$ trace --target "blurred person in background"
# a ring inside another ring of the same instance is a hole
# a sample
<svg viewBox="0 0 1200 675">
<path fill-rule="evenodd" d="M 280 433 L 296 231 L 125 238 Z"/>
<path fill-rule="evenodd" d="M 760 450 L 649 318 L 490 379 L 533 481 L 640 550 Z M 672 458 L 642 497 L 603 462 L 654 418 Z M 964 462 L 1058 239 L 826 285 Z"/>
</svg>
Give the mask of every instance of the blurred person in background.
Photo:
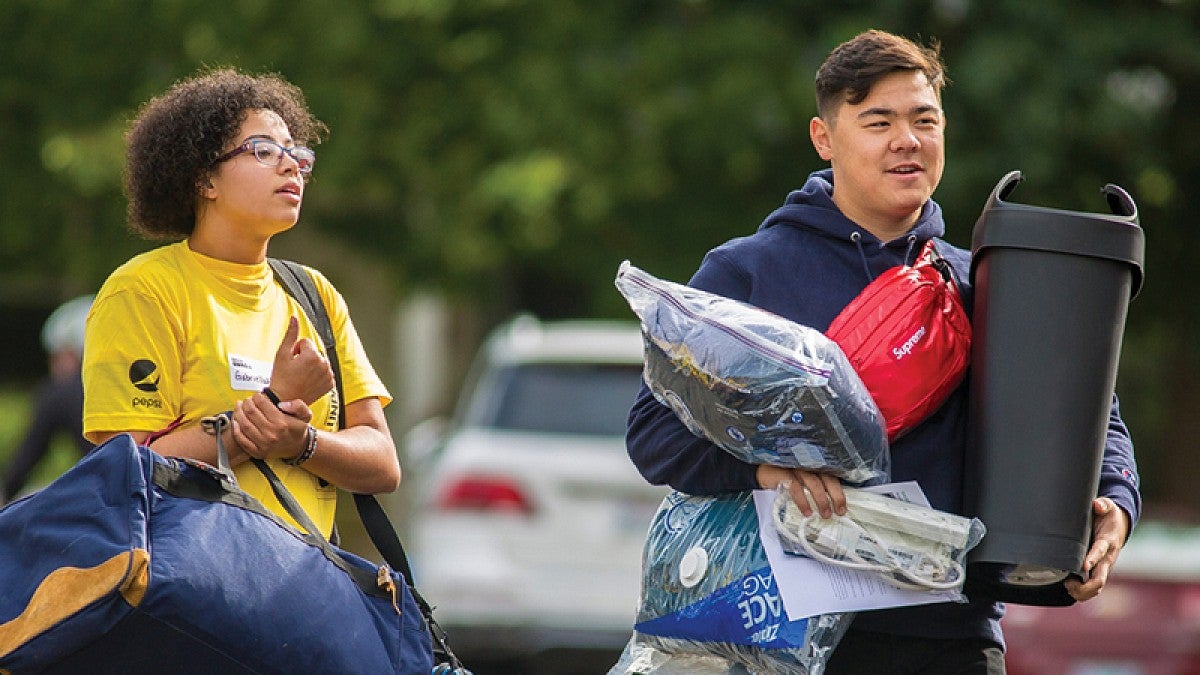
<svg viewBox="0 0 1200 675">
<path fill-rule="evenodd" d="M 81 374 L 86 318 L 94 297 L 86 294 L 66 302 L 53 311 L 44 324 L 41 334 L 42 344 L 48 356 L 49 376 L 38 384 L 34 399 L 32 419 L 4 475 L 0 505 L 17 496 L 25 486 L 32 472 L 48 454 L 57 435 L 66 434 L 82 457 L 94 446 L 83 437 L 82 429 L 83 388 Z"/>
<path fill-rule="evenodd" d="M 266 460 L 325 536 L 332 532 L 338 487 L 361 494 L 395 491 L 402 474 L 383 408 L 392 399 L 367 358 L 342 296 L 320 272 L 305 267 L 328 311 L 338 351 L 345 402 L 341 401 L 319 335 L 300 304 L 278 284 L 266 258 L 270 239 L 296 225 L 316 156 L 308 146 L 321 140 L 328 129 L 309 111 L 301 89 L 276 75 L 254 75 L 218 68 L 181 81 L 142 107 L 128 131 L 125 180 L 130 228 L 145 238 L 174 241 L 133 258 L 113 272 L 98 292 L 88 324 L 84 371 L 84 433 L 97 445 L 123 432 L 161 454 L 217 464 L 217 443 L 201 419 L 220 416 L 231 422 L 220 431 L 240 487 L 283 518 L 293 522 L 250 457 Z"/>
</svg>

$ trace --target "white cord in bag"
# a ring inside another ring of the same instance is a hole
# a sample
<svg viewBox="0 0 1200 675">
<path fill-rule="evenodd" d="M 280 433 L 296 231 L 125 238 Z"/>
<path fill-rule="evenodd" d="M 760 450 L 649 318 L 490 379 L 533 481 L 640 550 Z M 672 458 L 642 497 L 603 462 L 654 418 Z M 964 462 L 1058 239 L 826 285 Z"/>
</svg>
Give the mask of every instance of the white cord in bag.
<svg viewBox="0 0 1200 675">
<path fill-rule="evenodd" d="M 773 517 L 783 548 L 790 553 L 806 555 L 818 561 L 846 568 L 877 573 L 885 582 L 900 588 L 923 591 L 961 590 L 965 577 L 963 564 L 967 553 L 983 537 L 984 525 L 977 519 L 970 519 L 855 488 L 844 487 L 847 503 L 847 515 L 825 518 L 820 517 L 810 495 L 806 492 L 814 515 L 804 516 L 784 486 L 777 491 Z"/>
</svg>

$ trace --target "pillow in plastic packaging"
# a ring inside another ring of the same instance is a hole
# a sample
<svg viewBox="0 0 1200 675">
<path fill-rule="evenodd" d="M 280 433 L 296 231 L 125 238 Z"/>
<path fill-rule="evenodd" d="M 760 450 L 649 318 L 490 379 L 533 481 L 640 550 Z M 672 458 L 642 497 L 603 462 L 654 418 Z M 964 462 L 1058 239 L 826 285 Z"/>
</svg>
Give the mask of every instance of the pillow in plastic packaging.
<svg viewBox="0 0 1200 675">
<path fill-rule="evenodd" d="M 891 468 L 883 416 L 839 346 L 817 330 L 796 323 L 751 305 L 654 277 L 625 261 L 620 267 L 615 283 L 641 322 L 645 348 L 644 380 L 657 399 L 672 409 L 688 429 L 746 462 L 832 473 L 851 483 L 886 482 Z"/>
<path fill-rule="evenodd" d="M 666 496 L 651 524 L 643 556 L 643 581 L 633 638 L 610 675 L 650 672 L 663 674 L 677 672 L 748 672 L 763 675 L 790 673 L 819 674 L 852 620 L 853 613 L 830 614 L 789 621 L 759 534 L 758 517 L 750 491 L 719 497 L 694 497 L 675 492 Z"/>
</svg>

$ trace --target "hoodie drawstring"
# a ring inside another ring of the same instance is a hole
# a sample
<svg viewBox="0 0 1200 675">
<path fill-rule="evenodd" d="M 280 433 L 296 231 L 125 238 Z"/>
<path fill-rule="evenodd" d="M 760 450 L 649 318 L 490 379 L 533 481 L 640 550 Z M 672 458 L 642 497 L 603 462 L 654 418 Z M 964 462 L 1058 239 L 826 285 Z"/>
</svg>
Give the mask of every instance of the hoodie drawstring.
<svg viewBox="0 0 1200 675">
<path fill-rule="evenodd" d="M 868 283 L 873 281 L 862 240 L 861 232 L 855 231 L 850 234 L 850 240 L 855 244 L 859 254 Z M 906 249 L 903 259 L 904 266 L 908 267 L 915 263 L 915 260 L 910 262 L 910 258 L 913 254 L 917 240 L 916 234 L 910 234 L 906 238 L 908 243 Z"/>
<path fill-rule="evenodd" d="M 863 246 L 862 241 L 862 236 L 860 232 L 855 231 L 851 233 L 850 238 L 855 244 L 859 253 L 868 284 L 872 282 L 873 280 Z"/>
<path fill-rule="evenodd" d="M 915 234 L 910 233 L 907 238 L 908 244 L 903 260 L 903 263 L 905 267 L 911 266 L 915 261 L 915 260 L 911 263 L 909 262 L 910 256 L 913 252 L 917 238 Z"/>
</svg>

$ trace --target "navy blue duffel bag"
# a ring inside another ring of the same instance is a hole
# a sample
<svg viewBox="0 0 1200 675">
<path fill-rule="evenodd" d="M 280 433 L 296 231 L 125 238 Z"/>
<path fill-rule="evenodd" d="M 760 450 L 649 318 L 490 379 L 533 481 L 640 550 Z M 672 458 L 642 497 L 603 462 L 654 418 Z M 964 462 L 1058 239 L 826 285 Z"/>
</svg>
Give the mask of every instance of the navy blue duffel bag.
<svg viewBox="0 0 1200 675">
<path fill-rule="evenodd" d="M 99 447 L 51 485 L 0 510 L 0 673 L 279 673 L 308 672 L 429 674 L 433 665 L 429 630 L 402 574 L 330 545 L 319 533 L 310 535 L 284 522 L 208 465 L 162 457 L 121 434 Z"/>
</svg>

